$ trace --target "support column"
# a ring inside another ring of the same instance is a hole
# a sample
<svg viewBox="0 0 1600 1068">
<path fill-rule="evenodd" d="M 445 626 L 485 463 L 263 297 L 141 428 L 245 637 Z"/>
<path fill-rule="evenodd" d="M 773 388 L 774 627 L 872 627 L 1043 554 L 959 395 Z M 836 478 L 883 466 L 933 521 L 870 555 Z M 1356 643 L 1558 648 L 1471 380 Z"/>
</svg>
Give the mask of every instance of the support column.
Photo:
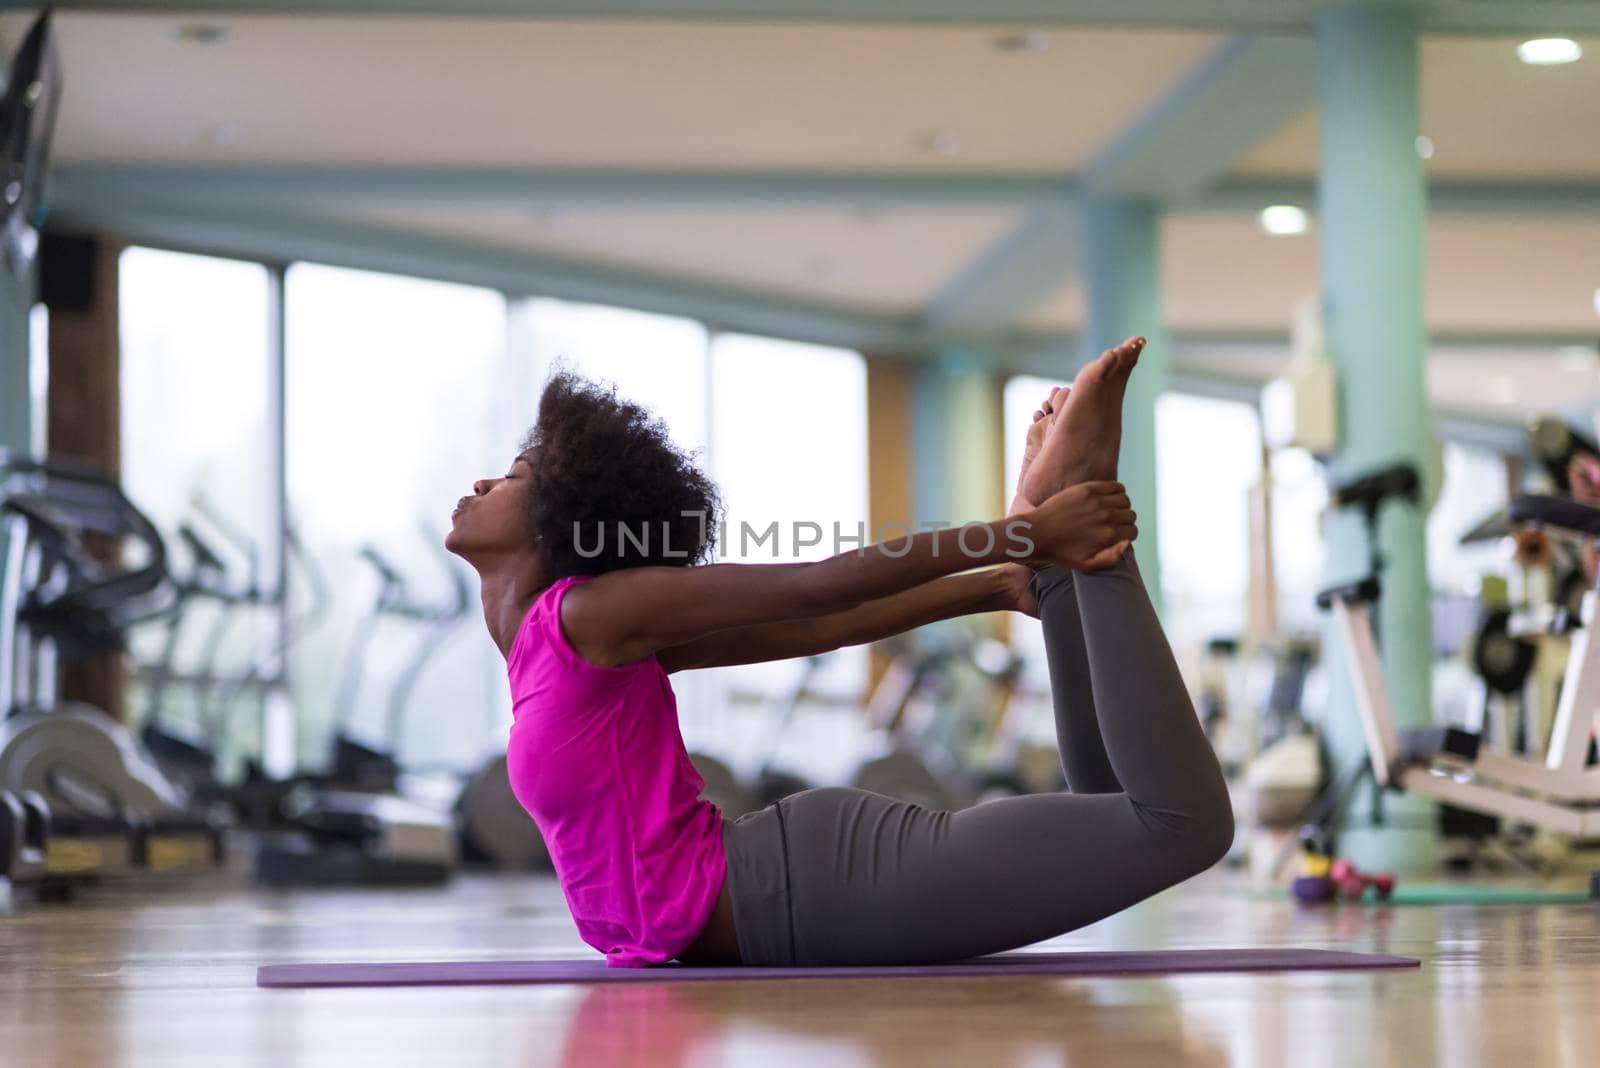
<svg viewBox="0 0 1600 1068">
<path fill-rule="evenodd" d="M 120 469 L 120 356 L 118 279 L 119 247 L 101 237 L 48 232 L 41 243 L 40 298 L 49 308 L 49 333 L 48 454 L 55 457 L 72 457 L 90 461 L 116 476 Z M 119 721 L 126 721 L 128 673 L 124 657 L 107 653 L 62 665 L 60 699 L 94 704 Z M 122 548 L 113 541 L 96 539 L 87 543 L 90 550 L 108 561 L 116 559 Z"/>
<path fill-rule="evenodd" d="M 931 522 L 955 525 L 970 521 L 987 521 L 1000 517 L 1009 501 L 1004 485 L 1003 410 L 1002 380 L 974 353 L 948 348 L 919 364 L 883 357 L 868 357 L 869 507 L 870 540 L 898 536 L 905 526 L 915 533 Z M 868 685 L 875 686 L 888 666 L 887 654 L 874 650 Z M 996 613 L 992 621 L 996 638 L 1006 637 L 1004 616 Z"/>
<path fill-rule="evenodd" d="M 913 392 L 916 372 L 912 365 L 895 357 L 867 354 L 868 484 L 868 542 L 874 541 L 887 523 L 912 521 L 913 465 L 915 450 L 913 426 Z M 882 645 L 873 644 L 869 658 L 868 693 L 879 684 L 891 663 L 891 655 Z"/>
<path fill-rule="evenodd" d="M 1426 217 L 1424 176 L 1415 145 L 1419 130 L 1418 34 L 1413 15 L 1404 8 L 1366 6 L 1326 11 L 1317 16 L 1321 150 L 1319 188 L 1323 300 L 1327 342 L 1341 375 L 1342 443 L 1328 473 L 1337 482 L 1382 464 L 1408 460 L 1427 474 L 1431 419 L 1426 392 L 1423 272 Z M 1432 651 L 1430 600 L 1425 553 L 1425 513 L 1407 506 L 1386 507 L 1380 530 L 1381 548 L 1388 560 L 1378 626 L 1389 687 L 1400 726 L 1430 724 Z M 1411 796 L 1384 799 L 1385 827 L 1369 829 L 1376 795 L 1365 792 L 1355 803 L 1342 848 L 1360 863 L 1420 871 L 1434 864 L 1437 842 L 1432 823 L 1433 804 Z M 1329 740 L 1336 770 L 1354 767 L 1367 756 L 1349 686 L 1344 650 L 1329 642 L 1336 687 L 1330 695 Z M 1343 516 L 1329 526 L 1329 576 L 1353 576 L 1365 570 L 1362 528 L 1356 518 Z"/>
<path fill-rule="evenodd" d="M 1153 202 L 1117 196 L 1090 196 L 1083 202 L 1083 270 L 1087 291 L 1087 319 L 1083 335 L 1086 360 L 1132 335 L 1144 335 L 1149 342 L 1131 379 L 1125 401 L 1119 477 L 1126 486 L 1139 520 L 1139 565 L 1156 610 L 1163 610 L 1157 499 L 1156 402 L 1169 383 L 1170 349 L 1162 321 L 1159 236 L 1161 216 Z"/>
<path fill-rule="evenodd" d="M 912 503 L 917 524 L 983 522 L 1001 517 L 1008 502 L 1002 486 L 1004 465 L 1001 443 L 1002 403 L 1000 381 L 978 356 L 962 349 L 942 349 L 931 362 L 917 366 L 913 389 Z"/>
</svg>

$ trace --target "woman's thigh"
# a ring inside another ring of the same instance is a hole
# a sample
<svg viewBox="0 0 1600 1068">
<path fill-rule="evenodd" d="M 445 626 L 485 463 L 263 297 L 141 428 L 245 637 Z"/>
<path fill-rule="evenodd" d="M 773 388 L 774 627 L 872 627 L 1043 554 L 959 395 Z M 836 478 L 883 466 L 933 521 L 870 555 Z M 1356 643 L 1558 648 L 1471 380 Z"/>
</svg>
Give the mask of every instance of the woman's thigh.
<svg viewBox="0 0 1600 1068">
<path fill-rule="evenodd" d="M 938 811 L 858 790 L 840 788 L 808 791 L 781 801 L 797 964 L 916 963 L 958 959 L 1006 950 L 1052 937 L 1115 913 L 1189 875 L 1161 845 L 1174 832 L 1120 794 L 1038 794 L 998 800 L 957 812 Z"/>
</svg>

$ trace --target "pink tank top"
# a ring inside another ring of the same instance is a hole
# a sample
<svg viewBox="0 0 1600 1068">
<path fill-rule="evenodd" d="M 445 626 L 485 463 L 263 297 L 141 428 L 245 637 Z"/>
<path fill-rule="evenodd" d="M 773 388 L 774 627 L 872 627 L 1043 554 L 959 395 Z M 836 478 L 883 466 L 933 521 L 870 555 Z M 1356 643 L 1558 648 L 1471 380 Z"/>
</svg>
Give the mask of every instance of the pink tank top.
<svg viewBox="0 0 1600 1068">
<path fill-rule="evenodd" d="M 563 593 L 586 575 L 557 580 L 537 598 L 523 621 L 507 660 L 514 717 L 507 751 L 512 791 L 541 830 L 583 941 L 604 953 L 609 966 L 636 967 L 669 961 L 695 941 L 713 911 L 727 873 L 720 810 L 698 797 L 705 785 L 688 757 L 680 732 L 674 693 L 656 657 L 610 669 L 583 660 L 561 632 L 559 610 Z"/>
</svg>

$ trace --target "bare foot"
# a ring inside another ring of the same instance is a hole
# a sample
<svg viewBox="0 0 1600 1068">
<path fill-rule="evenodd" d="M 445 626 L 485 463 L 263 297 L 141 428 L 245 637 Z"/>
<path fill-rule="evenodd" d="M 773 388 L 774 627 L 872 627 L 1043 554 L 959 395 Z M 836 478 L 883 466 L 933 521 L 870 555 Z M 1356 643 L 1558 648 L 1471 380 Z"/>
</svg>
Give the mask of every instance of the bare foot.
<svg viewBox="0 0 1600 1068">
<path fill-rule="evenodd" d="M 1068 402 L 1060 408 L 1018 487 L 1020 496 L 1029 501 L 1042 502 L 1061 489 L 1083 482 L 1115 480 L 1116 476 L 1122 425 L 1122 404 L 1127 382 L 1146 340 L 1141 337 L 1133 337 L 1106 352 L 1083 369 L 1074 381 Z"/>
<path fill-rule="evenodd" d="M 1021 487 L 1027 478 L 1029 470 L 1070 391 L 1065 387 L 1052 387 L 1049 395 L 1032 417 L 1033 421 L 1027 433 L 1025 448 L 1022 458 L 1017 490 L 1007 514 L 1008 516 L 1032 508 L 1037 502 L 1029 500 L 1022 492 Z"/>
</svg>

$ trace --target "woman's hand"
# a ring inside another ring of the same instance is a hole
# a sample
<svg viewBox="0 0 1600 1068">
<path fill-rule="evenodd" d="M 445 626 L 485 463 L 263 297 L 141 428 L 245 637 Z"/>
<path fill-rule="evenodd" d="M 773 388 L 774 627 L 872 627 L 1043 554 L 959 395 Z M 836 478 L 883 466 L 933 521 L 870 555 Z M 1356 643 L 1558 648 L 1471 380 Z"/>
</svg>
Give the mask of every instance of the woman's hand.
<svg viewBox="0 0 1600 1068">
<path fill-rule="evenodd" d="M 1025 532 L 1036 544 L 1032 560 L 1062 566 L 1079 571 L 1098 571 L 1115 565 L 1137 535 L 1136 517 L 1123 484 L 1108 481 L 1080 483 L 1056 493 L 1037 507 L 1021 516 L 1029 525 Z"/>
</svg>

